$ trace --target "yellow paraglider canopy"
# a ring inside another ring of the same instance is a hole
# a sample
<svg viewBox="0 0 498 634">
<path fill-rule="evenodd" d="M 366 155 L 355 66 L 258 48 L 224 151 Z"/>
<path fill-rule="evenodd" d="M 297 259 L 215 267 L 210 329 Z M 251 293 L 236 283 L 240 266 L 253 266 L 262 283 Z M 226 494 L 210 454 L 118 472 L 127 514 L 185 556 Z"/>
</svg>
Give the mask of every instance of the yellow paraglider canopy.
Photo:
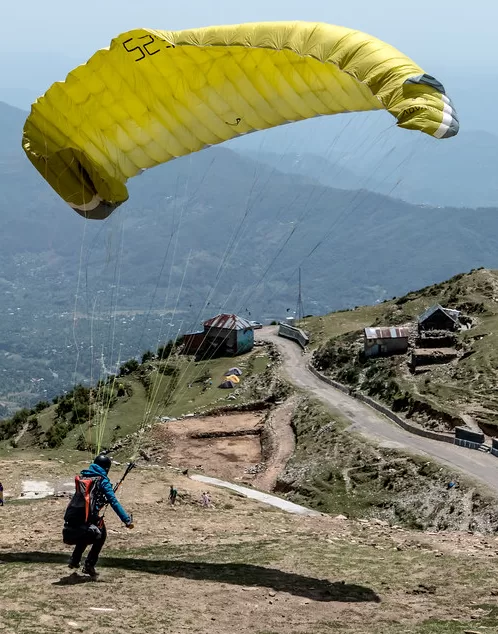
<svg viewBox="0 0 498 634">
<path fill-rule="evenodd" d="M 274 22 L 210 27 L 176 32 L 139 29 L 121 34 L 111 42 L 110 48 L 98 51 L 87 63 L 74 69 L 63 82 L 57 82 L 34 103 L 24 128 L 23 147 L 30 161 L 66 202 L 81 215 L 90 218 L 105 218 L 128 197 L 126 181 L 143 170 L 243 134 L 321 115 L 386 109 L 395 117 L 400 127 L 421 131 L 438 138 L 454 136 L 458 131 L 458 120 L 442 85 L 410 59 L 388 44 L 362 32 L 321 23 L 295 22 Z"/>
</svg>

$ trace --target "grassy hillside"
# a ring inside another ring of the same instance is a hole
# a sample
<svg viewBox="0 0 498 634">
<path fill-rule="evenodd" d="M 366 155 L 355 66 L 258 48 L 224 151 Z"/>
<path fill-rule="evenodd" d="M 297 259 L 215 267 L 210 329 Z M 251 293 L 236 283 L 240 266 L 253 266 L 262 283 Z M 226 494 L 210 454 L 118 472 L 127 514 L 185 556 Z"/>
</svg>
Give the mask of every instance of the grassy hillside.
<svg viewBox="0 0 498 634">
<path fill-rule="evenodd" d="M 314 365 L 336 379 L 383 401 L 422 425 L 432 429 L 447 430 L 459 424 L 482 429 L 490 435 L 498 434 L 498 400 L 495 389 L 498 373 L 498 271 L 480 269 L 456 276 L 446 281 L 373 306 L 359 307 L 351 311 L 344 311 L 306 320 L 303 326 L 311 332 Z M 450 363 L 425 367 L 415 373 L 409 367 L 410 355 L 366 360 L 362 360 L 363 338 L 362 329 L 368 326 L 389 326 L 414 323 L 418 315 L 435 303 L 460 310 L 472 320 L 472 328 L 457 333 L 458 358 Z"/>
<path fill-rule="evenodd" d="M 287 493 L 291 500 L 330 514 L 344 513 L 353 518 L 371 517 L 414 529 L 438 531 L 466 531 L 496 534 L 498 530 L 498 514 L 495 498 L 481 486 L 423 456 L 413 456 L 396 450 L 376 446 L 348 429 L 349 423 L 340 419 L 317 401 L 305 398 L 294 413 L 292 422 L 296 438 L 296 448 L 283 473 L 278 477 L 277 490 Z M 458 482 L 458 486 L 448 489 L 450 481 Z"/>
<path fill-rule="evenodd" d="M 270 345 L 234 359 L 221 358 L 196 363 L 190 358 L 173 354 L 168 361 L 151 359 L 136 367 L 134 363 L 124 364 L 120 376 L 90 391 L 80 387 L 56 400 L 53 404 L 41 404 L 35 410 L 1 423 L 0 430 L 5 439 L 0 445 L 0 450 L 4 456 L 27 459 L 41 452 L 43 458 L 74 464 L 87 459 L 95 449 L 97 433 L 102 432 L 101 447 L 109 449 L 118 461 L 126 461 L 143 451 L 160 465 L 169 462 L 161 462 L 166 445 L 171 451 L 176 442 L 166 428 L 162 433 L 156 424 L 161 418 L 230 410 L 247 406 L 260 408 L 264 400 L 269 407 L 288 393 L 289 387 L 279 378 L 277 353 Z M 392 450 L 380 448 L 346 430 L 349 425 L 316 402 L 298 395 L 291 422 L 296 440 L 295 451 L 278 479 L 276 490 L 292 500 L 330 514 L 345 514 L 354 518 L 373 517 L 417 529 L 450 530 L 469 530 L 490 533 L 498 531 L 498 517 L 493 502 L 481 488 L 435 463 Z M 240 387 L 228 392 L 218 387 L 225 371 L 235 363 L 243 370 Z M 224 466 L 214 461 L 206 474 L 222 477 Z M 262 435 L 262 466 L 268 457 L 264 431 Z M 178 466 L 196 441 L 190 440 L 179 460 L 172 462 Z M 208 452 L 215 452 L 214 445 L 208 439 L 201 441 Z M 448 482 L 458 479 L 459 488 L 447 491 Z M 235 460 L 234 448 L 219 460 Z M 199 448 L 198 464 L 207 462 L 201 456 L 203 449 Z"/>
<path fill-rule="evenodd" d="M 206 485 L 184 477 L 177 466 L 140 460 L 118 493 L 121 501 L 134 518 L 135 528 L 128 532 L 109 509 L 107 514 L 108 540 L 98 565 L 100 576 L 97 583 L 66 568 L 70 549 L 61 543 L 62 519 L 67 500 L 59 497 L 35 500 L 19 499 L 26 478 L 56 485 L 67 483 L 86 462 L 88 454 L 75 449 L 80 434 L 75 426 L 57 449 L 39 451 L 55 421 L 57 405 L 71 406 L 65 421 L 84 403 L 79 390 L 29 416 L 38 418 L 39 437 L 28 427 L 17 448 L 0 461 L 0 476 L 7 494 L 5 507 L 0 507 L 0 586 L 0 628 L 21 634 L 45 634 L 66 631 L 97 631 L 102 634 L 139 629 L 145 634 L 168 632 L 231 634 L 235 629 L 242 634 L 327 634 L 338 631 L 348 634 L 455 634 L 496 630 L 498 623 L 496 604 L 496 535 L 498 520 L 495 504 L 480 487 L 457 476 L 458 486 L 449 490 L 446 483 L 456 476 L 431 461 L 376 447 L 346 430 L 346 423 L 312 399 L 300 398 L 292 419 L 297 448 L 277 482 L 281 495 L 325 512 L 319 517 L 293 516 L 221 488 L 210 487 L 213 507 L 203 509 L 199 498 Z M 151 358 L 137 368 L 127 363 L 119 378 L 120 389 L 110 409 L 107 442 L 113 441 L 113 434 L 133 434 L 147 407 L 146 400 L 158 379 L 171 380 L 173 362 L 181 370 L 176 388 L 166 382 L 157 393 L 163 414 L 186 413 L 236 403 L 246 403 L 279 393 L 274 350 L 260 348 L 235 360 L 244 370 L 244 385 L 234 402 L 214 386 L 234 359 L 219 359 L 195 364 L 174 355 L 166 362 Z M 179 490 L 178 503 L 172 507 L 166 498 L 171 483 Z M 110 472 L 114 482 L 122 472 L 116 465 Z M 213 386 L 202 390 L 207 376 L 213 378 Z"/>
<path fill-rule="evenodd" d="M 0 422 L 0 448 L 6 451 L 14 447 L 28 451 L 41 447 L 47 454 L 74 460 L 79 452 L 85 452 L 96 445 L 97 434 L 101 434 L 101 447 L 106 449 L 118 443 L 122 454 L 129 453 L 137 444 L 137 432 L 142 429 L 145 433 L 162 416 L 179 417 L 189 413 L 201 413 L 213 409 L 239 406 L 273 397 L 276 379 L 271 371 L 274 353 L 268 348 L 256 348 L 251 352 L 236 358 L 219 358 L 196 362 L 193 358 L 174 354 L 165 360 L 151 359 L 141 364 L 130 362 L 122 366 L 119 376 L 110 378 L 91 389 L 79 386 L 70 392 L 55 398 L 52 404 L 42 402 L 32 410 L 22 410 L 12 418 Z M 233 390 L 219 389 L 225 372 L 235 364 L 243 370 L 240 384 Z"/>
</svg>

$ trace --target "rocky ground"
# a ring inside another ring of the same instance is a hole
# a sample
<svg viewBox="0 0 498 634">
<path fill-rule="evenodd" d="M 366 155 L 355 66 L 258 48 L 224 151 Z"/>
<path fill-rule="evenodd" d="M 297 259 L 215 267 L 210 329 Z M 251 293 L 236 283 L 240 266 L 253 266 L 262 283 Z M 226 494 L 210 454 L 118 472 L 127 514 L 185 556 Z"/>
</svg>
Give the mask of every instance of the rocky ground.
<svg viewBox="0 0 498 634">
<path fill-rule="evenodd" d="M 417 533 L 376 519 L 351 521 L 342 516 L 305 517 L 290 515 L 224 490 L 211 490 L 213 507 L 204 509 L 199 502 L 204 485 L 190 480 L 171 468 L 141 467 L 132 472 L 120 494 L 125 507 L 133 513 L 136 525 L 132 532 L 122 527 L 112 512 L 108 512 L 109 537 L 100 566 L 101 575 L 96 583 L 66 569 L 69 548 L 61 543 L 62 516 L 67 500 L 53 497 L 27 502 L 13 499 L 20 495 L 24 478 L 62 482 L 72 478 L 75 467 L 55 462 L 9 460 L 1 462 L 0 469 L 9 497 L 0 512 L 0 632 L 33 633 L 142 631 L 147 634 L 163 633 L 322 634 L 333 632 L 376 634 L 498 632 L 497 582 L 498 538 L 463 532 Z M 173 507 L 167 501 L 168 487 L 173 480 L 179 491 L 179 504 Z"/>
</svg>

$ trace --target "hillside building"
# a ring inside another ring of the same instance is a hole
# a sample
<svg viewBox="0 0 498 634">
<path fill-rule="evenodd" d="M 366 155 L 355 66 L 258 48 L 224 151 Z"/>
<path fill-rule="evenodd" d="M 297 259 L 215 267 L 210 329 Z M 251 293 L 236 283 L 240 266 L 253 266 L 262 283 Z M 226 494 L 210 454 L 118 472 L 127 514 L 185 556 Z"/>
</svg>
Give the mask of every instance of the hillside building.
<svg viewBox="0 0 498 634">
<path fill-rule="evenodd" d="M 444 308 L 440 304 L 435 304 L 426 310 L 418 319 L 418 325 L 419 331 L 437 330 L 442 331 L 453 331 L 458 329 L 459 323 L 460 311 Z"/>
<path fill-rule="evenodd" d="M 364 354 L 367 358 L 382 356 L 389 356 L 397 354 L 405 354 L 408 350 L 410 332 L 408 327 L 383 327 L 381 328 L 364 328 Z"/>
<path fill-rule="evenodd" d="M 184 354 L 195 354 L 199 357 L 210 358 L 216 356 L 233 356 L 249 352 L 254 347 L 254 331 L 250 322 L 234 314 L 221 314 L 204 322 L 204 330 L 201 332 L 185 334 L 184 339 Z"/>
</svg>

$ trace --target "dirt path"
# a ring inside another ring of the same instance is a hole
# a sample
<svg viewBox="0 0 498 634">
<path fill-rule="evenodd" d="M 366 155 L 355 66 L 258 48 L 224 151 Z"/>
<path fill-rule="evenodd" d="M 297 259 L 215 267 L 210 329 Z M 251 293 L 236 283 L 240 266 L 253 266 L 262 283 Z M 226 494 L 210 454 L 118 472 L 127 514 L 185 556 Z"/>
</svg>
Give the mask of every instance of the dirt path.
<svg viewBox="0 0 498 634">
<path fill-rule="evenodd" d="M 27 431 L 29 426 L 29 422 L 27 420 L 17 435 L 14 439 L 14 445 L 17 445 L 21 439 Z"/>
<path fill-rule="evenodd" d="M 256 332 L 257 339 L 270 341 L 276 344 L 282 356 L 284 370 L 290 380 L 298 387 L 306 390 L 334 409 L 351 422 L 350 430 L 359 432 L 385 446 L 428 455 L 442 463 L 459 470 L 483 482 L 497 492 L 498 488 L 498 458 L 491 455 L 412 435 L 396 425 L 366 405 L 324 383 L 314 376 L 306 367 L 307 358 L 296 343 L 278 336 L 276 327 L 267 327 Z"/>
<path fill-rule="evenodd" d="M 253 482 L 254 486 L 259 489 L 266 491 L 273 491 L 275 487 L 278 477 L 285 467 L 295 448 L 295 440 L 294 433 L 291 426 L 291 419 L 298 399 L 295 396 L 288 399 L 271 413 L 266 425 L 268 447 L 270 456 L 267 462 L 265 471 L 257 475 Z"/>
</svg>

